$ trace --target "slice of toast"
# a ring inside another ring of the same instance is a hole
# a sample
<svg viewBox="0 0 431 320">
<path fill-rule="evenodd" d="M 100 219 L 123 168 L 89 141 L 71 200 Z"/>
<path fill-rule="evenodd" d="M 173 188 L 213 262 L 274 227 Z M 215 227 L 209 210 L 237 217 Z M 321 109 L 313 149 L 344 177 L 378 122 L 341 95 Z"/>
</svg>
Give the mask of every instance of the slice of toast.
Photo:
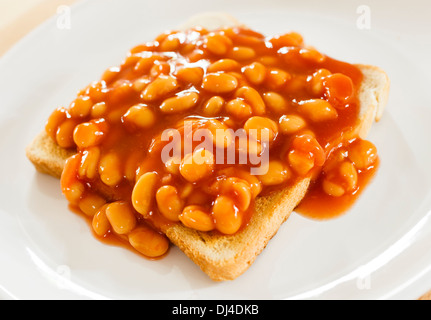
<svg viewBox="0 0 431 320">
<path fill-rule="evenodd" d="M 291 187 L 257 198 L 253 214 L 247 226 L 238 233 L 230 236 L 192 230 L 180 224 L 167 226 L 162 230 L 173 244 L 177 246 L 212 279 L 216 281 L 232 280 L 236 278 L 247 270 L 278 230 L 281 225 L 288 219 L 291 213 L 304 197 L 308 189 L 310 182 L 309 177 L 298 181 Z M 363 81 L 359 93 L 360 108 L 359 121 L 356 127 L 350 132 L 344 133 L 343 138 L 358 136 L 362 138 L 366 137 L 374 121 L 378 121 L 381 117 L 388 98 L 389 88 L 389 80 L 385 72 L 375 66 L 357 65 L 363 74 Z M 38 171 L 60 178 L 66 159 L 76 152 L 72 150 L 62 150 L 44 131 L 26 148 L 27 155 Z M 238 21 L 228 15 L 219 13 L 209 13 L 196 16 L 181 27 L 185 29 L 197 25 L 210 29 L 240 25 Z"/>
</svg>

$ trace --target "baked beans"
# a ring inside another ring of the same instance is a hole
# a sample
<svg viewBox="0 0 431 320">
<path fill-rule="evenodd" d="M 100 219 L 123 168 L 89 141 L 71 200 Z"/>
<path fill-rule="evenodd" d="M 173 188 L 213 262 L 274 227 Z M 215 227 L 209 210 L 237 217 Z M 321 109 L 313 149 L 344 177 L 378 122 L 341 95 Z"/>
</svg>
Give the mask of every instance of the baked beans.
<svg viewBox="0 0 431 320">
<path fill-rule="evenodd" d="M 223 55 L 225 54 L 232 48 L 233 44 L 231 39 L 225 35 L 221 33 L 210 33 L 210 34 L 206 36 L 205 40 L 204 45 L 208 51 L 216 55 Z"/>
<path fill-rule="evenodd" d="M 82 157 L 81 164 L 78 170 L 79 176 L 82 178 L 86 178 L 90 180 L 92 180 L 96 178 L 98 173 L 98 167 L 100 156 L 100 148 L 98 147 L 92 147 L 90 148 L 89 148 L 83 152 Z"/>
<path fill-rule="evenodd" d="M 75 179 L 76 176 L 79 169 L 82 158 L 81 154 L 77 154 L 67 159 L 64 167 L 61 179 L 61 185 L 62 191 L 67 200 L 72 204 L 77 205 L 85 191 L 85 184 L 81 181 Z"/>
<path fill-rule="evenodd" d="M 287 72 L 278 68 L 270 68 L 267 73 L 265 83 L 267 87 L 273 90 L 281 89 L 291 78 L 291 75 Z"/>
<path fill-rule="evenodd" d="M 314 95 L 318 97 L 322 97 L 324 93 L 325 89 L 324 85 L 324 81 L 327 76 L 331 75 L 330 71 L 326 69 L 319 69 L 319 70 L 315 72 L 312 76 L 310 76 L 308 80 L 310 88 L 310 92 Z"/>
<path fill-rule="evenodd" d="M 67 200 L 91 219 L 94 233 L 102 238 L 108 235 L 120 236 L 139 252 L 149 257 L 160 257 L 169 250 L 169 240 L 158 232 L 171 224 L 180 224 L 199 231 L 232 235 L 240 231 L 252 216 L 256 198 L 292 185 L 302 177 L 312 177 L 326 194 L 335 198 L 354 193 L 360 185 L 361 175 L 377 163 L 377 150 L 373 144 L 358 138 L 339 142 L 340 132 L 356 125 L 359 110 L 357 96 L 362 79 L 362 73 L 354 66 L 331 59 L 313 48 L 305 46 L 302 36 L 294 32 L 268 38 L 243 26 L 210 31 L 201 28 L 163 33 L 153 41 L 133 48 L 120 66 L 107 69 L 100 79 L 81 90 L 69 107 L 56 109 L 46 122 L 46 132 L 60 147 L 78 151 L 66 162 L 61 181 L 62 190 Z M 161 157 L 167 146 L 171 146 L 171 157 L 165 161 Z M 199 141 L 192 140 L 201 128 L 206 130 Z M 233 148 L 234 163 L 228 163 L 228 153 Z M 258 169 L 252 160 L 260 157 L 262 166 Z M 170 140 L 164 140 L 167 131 Z M 202 141 L 207 136 L 213 140 Z M 187 146 L 187 138 L 193 141 Z"/>
<path fill-rule="evenodd" d="M 87 148 L 95 146 L 101 143 L 108 129 L 105 120 L 95 121 L 79 124 L 75 129 L 73 135 L 73 139 L 76 145 L 80 148 Z"/>
<path fill-rule="evenodd" d="M 262 142 L 262 137 L 268 137 L 268 142 L 272 142 L 276 139 L 278 132 L 278 124 L 269 118 L 256 116 L 248 119 L 244 125 L 244 128 L 248 135 L 253 138 L 257 141 Z"/>
<path fill-rule="evenodd" d="M 239 120 L 248 118 L 249 117 L 253 114 L 253 111 L 251 106 L 241 98 L 235 98 L 237 99 L 230 100 L 226 105 L 226 112 L 231 116 Z"/>
<path fill-rule="evenodd" d="M 113 152 L 102 155 L 99 164 L 99 175 L 102 182 L 107 186 L 114 187 L 120 183 L 123 178 L 122 165 L 119 155 Z"/>
<path fill-rule="evenodd" d="M 349 105 L 350 100 L 351 100 L 354 93 L 354 88 L 352 80 L 347 76 L 343 74 L 337 73 L 329 75 L 324 79 L 323 84 L 325 91 L 325 98 L 335 107 L 341 109 Z"/>
<path fill-rule="evenodd" d="M 222 110 L 225 103 L 225 101 L 222 97 L 218 96 L 213 96 L 205 103 L 203 107 L 203 111 L 204 115 L 209 116 L 216 116 L 220 114 Z"/>
<path fill-rule="evenodd" d="M 78 124 L 77 120 L 71 119 L 66 119 L 65 121 L 58 126 L 56 133 L 56 137 L 55 141 L 61 148 L 68 149 L 76 147 L 73 136 L 75 129 Z"/>
<path fill-rule="evenodd" d="M 292 148 L 288 155 L 288 161 L 291 167 L 298 175 L 303 176 L 307 175 L 314 167 L 320 167 L 325 163 L 326 157 L 325 152 L 322 147 L 318 142 L 315 137 L 309 134 L 302 134 L 294 138 L 292 142 Z"/>
<path fill-rule="evenodd" d="M 215 228 L 219 231 L 224 234 L 231 235 L 236 233 L 240 228 L 242 224 L 243 215 L 235 205 L 235 203 L 233 199 L 227 196 L 219 196 L 215 201 L 212 210 L 212 216 L 214 220 L 215 224 Z"/>
<path fill-rule="evenodd" d="M 266 110 L 266 107 L 264 102 L 259 92 L 255 89 L 251 87 L 247 86 L 243 86 L 237 90 L 235 94 L 236 96 L 237 97 L 242 99 L 251 106 L 253 114 L 256 115 L 261 115 L 265 114 Z"/>
<path fill-rule="evenodd" d="M 136 211 L 145 217 L 149 214 L 152 208 L 152 205 L 154 201 L 154 196 L 156 191 L 156 187 L 158 183 L 158 174 L 155 172 L 147 172 L 141 176 L 135 185 L 133 190 L 132 197 L 132 203 Z"/>
<path fill-rule="evenodd" d="M 107 106 L 105 102 L 100 102 L 93 105 L 91 111 L 91 118 L 95 119 L 100 118 L 101 118 L 106 115 L 107 111 Z"/>
<path fill-rule="evenodd" d="M 322 54 L 316 50 L 311 48 L 304 48 L 299 51 L 299 52 L 301 56 L 305 59 L 315 63 L 323 63 L 326 57 Z"/>
<path fill-rule="evenodd" d="M 162 98 L 177 90 L 179 85 L 177 79 L 172 76 L 160 75 L 159 77 L 148 85 L 142 93 L 141 97 L 146 101 L 151 102 Z"/>
<path fill-rule="evenodd" d="M 232 59 L 241 61 L 253 59 L 256 55 L 256 54 L 255 50 L 249 47 L 241 46 L 236 46 L 238 47 L 233 47 L 227 55 L 228 57 Z"/>
<path fill-rule="evenodd" d="M 81 198 L 79 202 L 79 208 L 82 212 L 91 217 L 93 217 L 102 206 L 106 204 L 106 199 L 105 199 L 101 196 L 97 194 L 91 193 L 89 193 Z"/>
<path fill-rule="evenodd" d="M 46 123 L 45 128 L 46 133 L 54 140 L 56 141 L 57 139 L 57 134 L 59 127 L 67 118 L 68 117 L 68 113 L 66 108 L 60 107 L 55 110 L 50 116 Z"/>
<path fill-rule="evenodd" d="M 112 228 L 115 233 L 123 235 L 123 234 L 127 234 L 133 230 L 136 226 L 137 222 L 134 211 L 132 207 L 128 202 L 122 201 L 117 201 L 119 202 L 114 202 L 108 205 L 105 209 L 105 213 L 108 220 Z"/>
<path fill-rule="evenodd" d="M 155 62 L 150 71 L 150 76 L 152 77 L 156 77 L 162 74 L 166 75 L 170 73 L 170 66 L 167 62 L 163 61 L 155 61 Z"/>
<path fill-rule="evenodd" d="M 174 51 L 178 50 L 181 45 L 181 42 L 179 38 L 174 35 L 170 35 L 162 41 L 159 48 L 162 51 Z"/>
<path fill-rule="evenodd" d="M 199 95 L 195 92 L 188 92 L 183 94 L 182 94 L 172 98 L 170 98 L 166 100 L 160 105 L 160 109 L 163 113 L 167 113 L 167 114 L 183 112 L 188 110 L 192 108 L 197 104 L 199 97 Z"/>
<path fill-rule="evenodd" d="M 377 149 L 373 143 L 369 141 L 365 140 L 357 140 L 351 144 L 348 151 L 348 155 L 349 159 L 353 162 L 356 168 L 361 170 L 365 170 L 376 162 L 377 156 Z"/>
<path fill-rule="evenodd" d="M 298 111 L 309 119 L 314 122 L 321 122 L 333 120 L 337 119 L 338 115 L 337 111 L 328 101 L 321 99 L 309 99 L 311 100 L 302 101 L 298 103 Z"/>
<path fill-rule="evenodd" d="M 267 72 L 266 68 L 263 64 L 258 62 L 255 62 L 243 68 L 242 71 L 245 75 L 248 81 L 252 83 L 254 85 L 259 85 L 263 83 L 266 77 Z"/>
<path fill-rule="evenodd" d="M 288 157 L 289 164 L 294 171 L 298 174 L 302 176 L 306 175 L 314 168 L 315 164 L 314 160 L 313 155 L 308 152 L 297 150 L 294 149 L 289 152 Z"/>
<path fill-rule="evenodd" d="M 280 117 L 279 124 L 280 130 L 283 134 L 290 135 L 295 133 L 305 128 L 306 124 L 305 120 L 301 117 L 293 114 L 294 115 L 284 115 Z"/>
<path fill-rule="evenodd" d="M 323 182 L 323 190 L 328 194 L 332 196 L 338 197 L 343 196 L 346 192 L 351 192 L 357 189 L 358 181 L 358 176 L 357 171 L 355 167 L 352 162 L 346 161 L 342 161 L 340 166 L 335 168 L 327 173 Z"/>
<path fill-rule="evenodd" d="M 225 73 L 212 73 L 205 76 L 202 86 L 204 90 L 217 94 L 228 93 L 234 91 L 238 86 L 238 82 L 237 78 L 229 74 Z"/>
<path fill-rule="evenodd" d="M 303 38 L 300 34 L 295 32 L 290 32 L 292 33 L 288 33 L 270 38 L 269 41 L 276 49 L 279 49 L 283 47 L 295 47 L 303 45 Z"/>
<path fill-rule="evenodd" d="M 156 199 L 159 211 L 164 216 L 168 219 L 172 221 L 178 221 L 184 205 L 184 203 L 179 194 L 178 190 L 174 187 L 169 185 L 161 186 L 156 193 Z"/>
<path fill-rule="evenodd" d="M 110 223 L 106 215 L 106 211 L 107 205 L 105 205 L 97 211 L 92 220 L 92 224 L 93 230 L 98 237 L 103 237 L 107 235 L 110 231 L 111 227 Z"/>
<path fill-rule="evenodd" d="M 211 231 L 215 229 L 215 224 L 212 216 L 207 212 L 206 212 L 204 207 L 197 205 L 192 205 L 185 208 L 179 217 L 179 220 L 186 226 L 193 229 L 200 231 Z"/>
<path fill-rule="evenodd" d="M 181 174 L 183 178 L 190 182 L 196 182 L 211 176 L 214 169 L 215 163 L 214 155 L 211 151 L 204 149 L 200 149 L 195 151 L 191 154 L 186 155 L 182 161 L 179 169 Z"/>
<path fill-rule="evenodd" d="M 90 98 L 90 97 L 86 96 L 82 96 L 80 97 L 79 97 L 73 102 L 69 108 L 69 112 L 72 117 L 79 118 L 85 118 L 90 113 L 92 106 L 93 108 L 93 103 Z"/>
<path fill-rule="evenodd" d="M 156 120 L 156 116 L 150 107 L 144 104 L 140 104 L 133 106 L 125 113 L 122 120 L 131 126 L 136 127 L 142 129 L 149 128 L 153 126 Z"/>
<path fill-rule="evenodd" d="M 186 84 L 190 83 L 196 86 L 200 85 L 203 79 L 204 71 L 202 68 L 198 67 L 188 67 L 184 68 L 181 68 L 177 70 L 175 76 L 176 74 L 177 79 Z"/>
<path fill-rule="evenodd" d="M 266 173 L 258 177 L 262 184 L 262 185 L 267 186 L 279 185 L 285 183 L 291 178 L 292 174 L 289 168 L 286 164 L 281 161 L 277 160 L 271 160 L 268 165 L 268 169 Z"/>
<path fill-rule="evenodd" d="M 170 244 L 168 239 L 163 235 L 155 231 L 144 225 L 143 225 L 133 230 L 133 231 L 128 234 L 128 238 L 131 246 L 146 257 L 155 258 L 163 256 L 168 251 Z"/>
<path fill-rule="evenodd" d="M 209 66 L 207 72 L 212 73 L 221 72 L 238 71 L 241 67 L 240 63 L 232 59 L 220 59 Z"/>
<path fill-rule="evenodd" d="M 211 138 L 215 147 L 220 148 L 228 148 L 233 142 L 234 138 L 232 134 L 227 125 L 215 119 L 210 119 L 205 126 L 206 130 L 207 128 L 211 134 Z"/>
<path fill-rule="evenodd" d="M 288 110 L 288 106 L 289 106 L 287 101 L 282 95 L 275 92 L 267 92 L 263 94 L 263 99 L 266 105 L 271 112 L 275 114 L 286 114 Z"/>
</svg>

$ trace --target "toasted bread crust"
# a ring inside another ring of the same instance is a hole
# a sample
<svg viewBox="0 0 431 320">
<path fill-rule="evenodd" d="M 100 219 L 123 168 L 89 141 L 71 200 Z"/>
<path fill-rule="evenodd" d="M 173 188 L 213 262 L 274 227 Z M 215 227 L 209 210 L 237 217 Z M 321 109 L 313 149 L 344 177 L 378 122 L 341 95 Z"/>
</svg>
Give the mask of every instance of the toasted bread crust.
<svg viewBox="0 0 431 320">
<path fill-rule="evenodd" d="M 29 159 L 34 165 L 37 170 L 42 173 L 50 175 L 57 178 L 61 178 L 64 166 L 67 159 L 76 153 L 76 150 L 70 150 L 64 149 L 60 147 L 55 143 L 51 137 L 49 137 L 45 131 L 40 133 L 26 149 L 26 154 Z"/>
<path fill-rule="evenodd" d="M 227 236 L 214 233 L 199 232 L 178 224 L 166 227 L 162 230 L 172 242 L 177 246 L 211 278 L 216 281 L 232 280 L 236 278 L 247 270 L 266 246 L 271 238 L 275 235 L 280 227 L 289 217 L 291 213 L 304 197 L 309 187 L 310 179 L 306 178 L 298 181 L 290 187 L 256 199 L 254 212 L 247 226 L 235 235 Z M 380 69 L 374 66 L 358 65 L 364 76 L 363 82 L 359 91 L 360 111 L 360 118 L 357 126 L 352 130 L 351 135 L 358 135 L 362 138 L 366 137 L 374 121 L 380 119 L 387 101 L 389 89 L 389 81 L 387 75 Z M 66 159 L 76 152 L 72 150 L 63 150 L 43 131 L 27 148 L 27 155 L 38 171 L 60 178 Z M 206 14 L 203 18 L 198 16 L 193 19 L 183 27 L 185 28 L 195 25 L 202 25 L 206 28 L 205 21 L 211 21 L 208 27 L 213 28 L 225 26 L 238 25 L 238 22 L 228 15 L 216 14 L 217 15 Z"/>
<path fill-rule="evenodd" d="M 164 231 L 168 238 L 177 246 L 207 274 L 213 281 L 233 280 L 247 270 L 266 246 L 271 238 L 276 234 L 280 226 L 289 218 L 290 214 L 303 198 L 309 186 L 310 179 L 301 179 L 292 186 L 264 197 L 257 197 L 252 218 L 245 228 L 236 234 L 228 236 L 215 233 L 206 233 L 190 229 L 179 224 L 170 227 Z"/>
</svg>

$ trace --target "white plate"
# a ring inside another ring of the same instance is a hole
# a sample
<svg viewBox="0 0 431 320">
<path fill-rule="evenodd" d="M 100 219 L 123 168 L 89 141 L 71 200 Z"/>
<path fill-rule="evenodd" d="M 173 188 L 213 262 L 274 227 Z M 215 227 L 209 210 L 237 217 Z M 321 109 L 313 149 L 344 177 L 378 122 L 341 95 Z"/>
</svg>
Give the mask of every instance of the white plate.
<svg viewBox="0 0 431 320">
<path fill-rule="evenodd" d="M 431 24 L 427 16 L 431 6 L 428 1 L 411 1 L 398 7 L 391 1 L 368 1 L 368 7 L 358 7 L 357 1 L 289 1 L 283 0 L 251 1 L 192 1 L 91 0 L 80 3 L 72 8 L 71 30 L 63 29 L 63 16 L 56 16 L 28 36 L 2 58 L 0 68 L 0 293 L 3 298 L 32 299 L 273 299 L 415 299 L 431 288 L 431 166 L 431 152 L 429 142 L 431 136 L 430 77 Z M 68 210 L 66 201 L 60 193 L 58 180 L 37 173 L 24 155 L 24 148 L 40 130 L 52 110 L 71 101 L 77 90 L 99 77 L 104 69 L 120 62 L 128 49 L 180 24 L 192 15 L 204 11 L 227 11 L 255 29 L 270 35 L 292 30 L 301 32 L 309 44 L 338 59 L 376 65 L 386 70 L 392 81 L 390 101 L 382 121 L 373 127 L 370 139 L 377 144 L 381 158 L 381 167 L 376 177 L 352 210 L 340 218 L 325 222 L 312 221 L 295 214 L 285 224 L 252 266 L 243 276 L 232 282 L 214 283 L 178 250 L 173 249 L 167 258 L 156 262 L 147 261 L 125 249 L 104 245 L 94 239 L 86 222 Z M 368 8 L 371 15 L 371 29 L 357 28 L 362 25 Z"/>
</svg>

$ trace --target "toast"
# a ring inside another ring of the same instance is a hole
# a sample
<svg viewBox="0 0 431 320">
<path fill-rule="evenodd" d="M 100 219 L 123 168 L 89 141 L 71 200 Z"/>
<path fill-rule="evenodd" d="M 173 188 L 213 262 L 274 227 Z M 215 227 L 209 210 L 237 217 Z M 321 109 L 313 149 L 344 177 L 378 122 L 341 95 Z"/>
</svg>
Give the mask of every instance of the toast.
<svg viewBox="0 0 431 320">
<path fill-rule="evenodd" d="M 247 270 L 277 232 L 280 227 L 289 217 L 292 212 L 305 196 L 310 184 L 310 178 L 304 178 L 299 180 L 293 185 L 265 196 L 258 196 L 255 202 L 254 211 L 248 224 L 239 232 L 233 235 L 222 235 L 217 233 L 196 231 L 181 224 L 165 225 L 161 231 L 214 281 L 232 280 L 243 274 Z M 359 94 L 360 110 L 358 123 L 351 131 L 344 134 L 343 139 L 358 136 L 362 138 L 366 137 L 374 121 L 378 121 L 381 117 L 388 98 L 389 88 L 389 80 L 385 72 L 375 66 L 357 65 L 363 74 L 363 79 Z M 26 150 L 27 156 L 39 172 L 60 178 L 67 158 L 74 154 L 76 150 L 66 150 L 59 147 L 44 131 L 36 137 Z M 192 26 L 200 25 L 210 30 L 215 28 L 235 26 L 239 25 L 238 21 L 228 15 L 220 13 L 209 13 L 193 17 L 180 28 L 185 29 Z"/>
</svg>

